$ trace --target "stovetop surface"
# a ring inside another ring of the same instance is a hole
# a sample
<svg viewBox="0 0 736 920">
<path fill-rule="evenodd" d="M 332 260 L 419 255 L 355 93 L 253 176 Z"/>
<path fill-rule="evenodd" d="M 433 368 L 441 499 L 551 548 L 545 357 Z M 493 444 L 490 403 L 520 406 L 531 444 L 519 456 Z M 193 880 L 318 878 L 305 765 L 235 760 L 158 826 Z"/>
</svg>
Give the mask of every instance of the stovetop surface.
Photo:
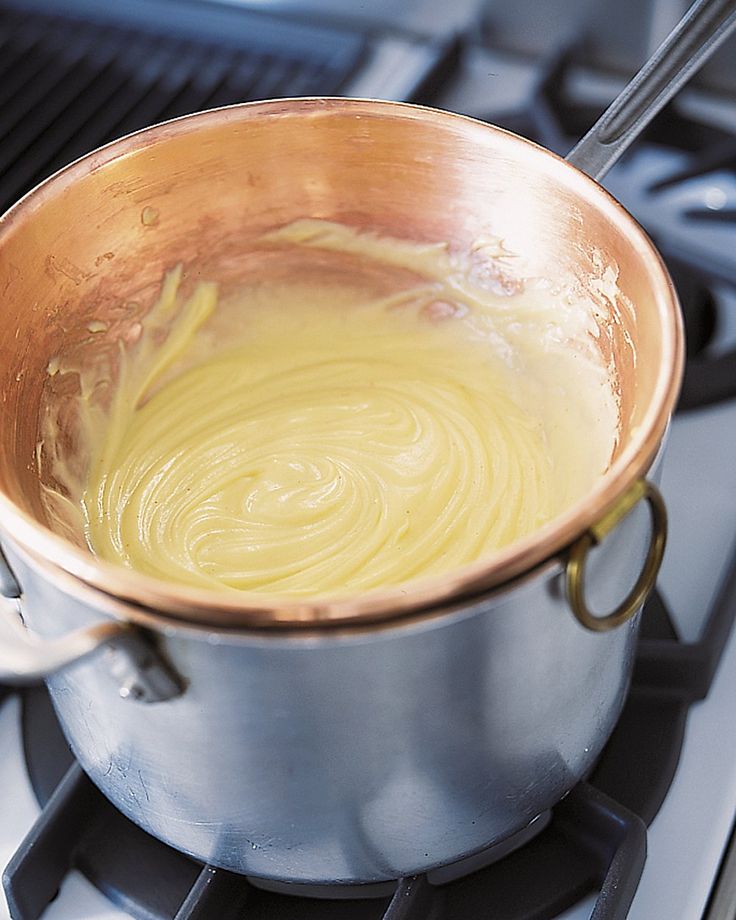
<svg viewBox="0 0 736 920">
<path fill-rule="evenodd" d="M 706 701 L 692 705 L 687 722 L 684 747 L 671 790 L 649 830 L 647 862 L 628 920 L 700 920 L 736 813 L 736 722 L 731 715 L 736 694 L 736 633 L 730 640 Z M 680 415 L 673 420 L 664 466 L 662 487 L 670 514 L 670 540 L 659 584 L 683 641 L 696 641 L 736 539 L 736 399 Z M 714 285 L 721 303 L 713 352 L 728 350 L 736 340 L 736 297 L 732 283 L 736 274 L 736 224 L 725 217 L 736 208 L 736 176 L 733 165 L 705 171 L 686 184 L 651 190 L 657 175 L 685 170 L 691 158 L 686 150 L 667 149 L 655 143 L 640 146 L 610 175 L 608 186 L 660 242 L 676 251 L 677 258 L 706 264 L 718 280 Z M 480 44 L 468 47 L 453 75 L 431 100 L 438 105 L 510 125 L 534 93 L 540 78 L 537 58 L 492 50 Z M 22 760 L 18 700 L 11 697 L 0 709 L 0 865 L 6 864 L 39 812 Z M 125 917 L 76 872 L 71 874 L 44 916 L 50 920 L 121 920 Z M 443 34 L 476 16 L 482 4 L 469 0 L 442 19 L 434 2 L 405 4 L 403 26 L 411 31 L 438 34 L 436 29 L 421 29 L 431 7 Z M 681 99 L 680 106 L 732 134 L 736 133 L 736 101 L 692 92 Z M 569 77 L 577 96 L 593 107 L 613 95 L 621 77 L 587 74 L 579 67 Z M 593 910 L 593 896 L 560 916 L 560 920 L 588 920 Z M 315 3 L 326 14 L 336 13 L 332 0 Z M 264 5 L 269 9 L 301 6 L 285 0 Z M 386 21 L 380 2 L 367 18 Z M 702 212 L 693 234 L 687 212 Z M 0 892 L 0 920 L 9 917 Z"/>
</svg>

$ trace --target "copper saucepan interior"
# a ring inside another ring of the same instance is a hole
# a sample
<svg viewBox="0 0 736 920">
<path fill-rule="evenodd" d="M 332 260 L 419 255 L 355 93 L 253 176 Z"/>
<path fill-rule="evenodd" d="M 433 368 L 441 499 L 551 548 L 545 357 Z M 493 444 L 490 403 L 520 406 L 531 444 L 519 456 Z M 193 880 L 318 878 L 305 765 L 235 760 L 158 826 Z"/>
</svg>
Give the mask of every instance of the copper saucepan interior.
<svg viewBox="0 0 736 920">
<path fill-rule="evenodd" d="M 341 99 L 298 99 L 248 104 L 189 116 L 131 135 L 79 160 L 29 193 L 0 221 L 0 289 L 4 308 L 0 325 L 0 518 L 7 533 L 51 578 L 124 601 L 132 611 L 227 627 L 287 626 L 363 622 L 425 611 L 505 584 L 559 555 L 647 470 L 660 444 L 676 399 L 682 367 L 683 338 L 676 296 L 658 252 L 631 216 L 594 181 L 545 149 L 502 130 L 461 116 L 399 103 Z M 600 314 L 598 342 L 604 361 L 613 356 L 621 409 L 619 440 L 609 471 L 584 499 L 537 532 L 488 558 L 452 573 L 354 597 L 310 602 L 232 596 L 172 585 L 107 563 L 49 530 L 41 498 L 37 460 L 40 409 L 49 380 L 48 361 L 89 337 L 89 322 L 110 321 L 117 335 L 153 304 L 165 271 L 182 262 L 190 279 L 203 278 L 237 286 L 254 267 L 244 255 L 262 231 L 305 217 L 322 218 L 418 241 L 444 241 L 462 251 L 486 235 L 498 236 L 515 256 L 507 265 L 511 277 L 543 277 L 561 285 L 581 284 L 595 300 Z M 616 271 L 620 298 L 609 299 L 599 283 L 610 266 Z"/>
</svg>

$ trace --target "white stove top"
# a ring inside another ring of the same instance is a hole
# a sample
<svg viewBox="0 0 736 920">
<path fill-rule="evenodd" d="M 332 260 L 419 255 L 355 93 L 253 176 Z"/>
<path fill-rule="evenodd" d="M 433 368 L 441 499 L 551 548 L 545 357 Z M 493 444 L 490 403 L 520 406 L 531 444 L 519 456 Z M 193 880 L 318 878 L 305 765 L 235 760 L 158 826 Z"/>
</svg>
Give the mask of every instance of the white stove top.
<svg viewBox="0 0 736 920">
<path fill-rule="evenodd" d="M 700 920 L 736 815 L 736 719 L 732 716 L 736 692 L 736 636 L 733 632 L 708 697 L 689 710 L 683 751 L 672 786 L 648 834 L 648 858 L 628 920 Z M 670 514 L 670 539 L 659 587 L 669 605 L 683 641 L 696 640 L 736 538 L 736 402 L 675 418 L 667 450 L 662 486 Z M 24 767 L 20 741 L 18 699 L 10 698 L 0 709 L 0 867 L 5 866 L 39 813 Z M 516 59 L 501 60 L 482 54 L 470 59 L 461 90 L 448 89 L 441 101 L 444 106 L 476 115 L 491 115 L 495 103 L 512 110 L 514 100 L 527 98 L 535 77 L 534 68 Z M 127 915 L 117 910 L 77 873 L 68 875 L 57 898 L 44 915 L 44 920 L 126 920 Z M 708 179 L 694 192 L 719 207 L 736 201 L 736 184 L 724 186 L 727 176 L 718 179 L 719 200 L 711 193 Z M 707 250 L 733 256 L 733 230 L 719 243 L 722 228 L 712 225 Z M 589 920 L 596 899 L 592 897 L 560 916 L 559 920 Z M 0 889 L 0 920 L 10 918 Z M 622 191 L 631 186 L 631 176 L 621 173 Z M 657 215 L 635 214 L 649 225 Z M 333 0 L 323 0 L 326 7 L 334 6 Z M 736 340 L 736 328 L 728 334 Z M 736 301 L 731 314 L 736 319 Z"/>
<path fill-rule="evenodd" d="M 690 709 L 683 751 L 672 788 L 649 831 L 647 863 L 628 920 L 700 920 L 736 813 L 736 721 L 732 715 L 736 691 L 736 633 L 733 634 L 707 699 Z M 696 639 L 715 592 L 736 531 L 736 403 L 699 411 L 674 420 L 665 461 L 663 487 L 671 518 L 670 540 L 660 584 L 684 640 Z M 39 813 L 25 770 L 20 745 L 18 700 L 11 697 L 0 710 L 0 864 L 4 867 Z M 47 910 L 43 920 L 126 920 L 127 916 L 115 908 L 76 872 L 65 880 L 59 897 Z M 593 897 L 561 916 L 559 920 L 589 920 L 593 906 Z M 4 897 L 0 893 L 0 920 L 9 919 Z"/>
</svg>

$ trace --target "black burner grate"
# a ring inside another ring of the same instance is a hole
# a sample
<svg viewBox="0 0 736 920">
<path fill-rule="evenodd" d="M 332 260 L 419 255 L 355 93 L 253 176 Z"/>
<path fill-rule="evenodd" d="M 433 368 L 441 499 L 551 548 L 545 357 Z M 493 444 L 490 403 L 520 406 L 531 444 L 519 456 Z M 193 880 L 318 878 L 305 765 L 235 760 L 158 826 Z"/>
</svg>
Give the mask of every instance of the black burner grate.
<svg viewBox="0 0 736 920">
<path fill-rule="evenodd" d="M 38 920 L 71 867 L 79 868 L 112 901 L 139 920 L 277 920 L 487 920 L 550 920 L 593 890 L 600 890 L 592 920 L 624 920 L 633 897 L 645 861 L 645 825 L 651 822 L 668 792 L 680 753 L 689 705 L 705 696 L 736 617 L 736 555 L 713 605 L 700 640 L 690 645 L 679 642 L 665 606 L 657 593 L 648 603 L 643 616 L 631 691 L 613 734 L 590 777 L 553 810 L 550 821 L 537 836 L 501 860 L 459 880 L 434 886 L 424 876 L 400 880 L 393 896 L 378 899 L 322 900 L 263 891 L 241 876 L 199 864 L 147 835 L 116 811 L 73 761 L 44 688 L 29 689 L 23 693 L 23 734 L 29 777 L 44 811 L 6 870 L 3 880 L 14 920 Z"/>
<path fill-rule="evenodd" d="M 55 896 L 66 872 L 73 867 L 82 871 L 109 899 L 139 920 L 242 920 L 246 906 L 249 920 L 484 920 L 490 906 L 495 920 L 540 920 L 551 917 L 600 885 L 601 893 L 596 920 L 618 920 L 626 915 L 643 867 L 647 835 L 641 819 L 590 785 L 581 784 L 554 811 L 551 822 L 539 836 L 500 863 L 443 886 L 432 886 L 424 876 L 400 879 L 391 898 L 336 900 L 297 897 L 261 890 L 239 875 L 199 864 L 155 840 L 120 815 L 74 763 L 47 800 L 49 781 L 69 759 L 45 691 L 38 689 L 24 694 L 24 727 L 32 781 L 45 810 L 5 872 L 4 883 L 13 920 L 36 920 Z"/>
<path fill-rule="evenodd" d="M 166 0 L 147 0 L 145 6 L 131 1 L 118 6 L 129 21 L 100 18 L 102 6 L 92 4 L 98 18 L 33 9 L 18 9 L 0 2 L 0 212 L 40 180 L 98 145 L 153 123 L 206 108 L 262 98 L 339 93 L 362 61 L 367 43 L 361 35 L 307 25 L 296 26 L 252 11 L 217 9 L 214 4 L 177 4 L 176 12 Z"/>
</svg>

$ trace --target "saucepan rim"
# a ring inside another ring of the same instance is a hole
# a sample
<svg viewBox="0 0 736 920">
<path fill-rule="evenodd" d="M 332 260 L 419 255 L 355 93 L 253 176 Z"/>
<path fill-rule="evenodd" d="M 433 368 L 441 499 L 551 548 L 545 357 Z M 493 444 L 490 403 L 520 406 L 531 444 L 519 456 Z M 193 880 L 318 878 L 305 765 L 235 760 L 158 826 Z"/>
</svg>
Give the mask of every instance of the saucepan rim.
<svg viewBox="0 0 736 920">
<path fill-rule="evenodd" d="M 663 334 L 661 359 L 651 401 L 636 432 L 594 488 L 581 500 L 535 532 L 486 558 L 439 576 L 419 578 L 398 586 L 349 596 L 309 600 L 282 599 L 265 595 L 229 593 L 174 584 L 101 560 L 46 528 L 0 490 L 0 531 L 52 582 L 120 618 L 143 621 L 148 625 L 173 623 L 238 630 L 341 627 L 393 622 L 455 608 L 461 598 L 491 594 L 557 560 L 636 480 L 645 477 L 663 438 L 679 392 L 684 356 L 684 335 L 676 291 L 659 252 L 635 219 L 601 185 L 547 149 L 505 130 L 466 116 L 408 103 L 336 97 L 297 97 L 240 104 L 180 117 L 125 136 L 87 154 L 36 186 L 0 217 L 0 252 L 5 238 L 45 202 L 91 172 L 112 161 L 175 136 L 188 134 L 214 124 L 239 123 L 247 119 L 342 114 L 382 116 L 464 126 L 502 136 L 509 149 L 537 157 L 559 182 L 608 218 L 637 251 L 654 283 L 654 296 Z"/>
</svg>

